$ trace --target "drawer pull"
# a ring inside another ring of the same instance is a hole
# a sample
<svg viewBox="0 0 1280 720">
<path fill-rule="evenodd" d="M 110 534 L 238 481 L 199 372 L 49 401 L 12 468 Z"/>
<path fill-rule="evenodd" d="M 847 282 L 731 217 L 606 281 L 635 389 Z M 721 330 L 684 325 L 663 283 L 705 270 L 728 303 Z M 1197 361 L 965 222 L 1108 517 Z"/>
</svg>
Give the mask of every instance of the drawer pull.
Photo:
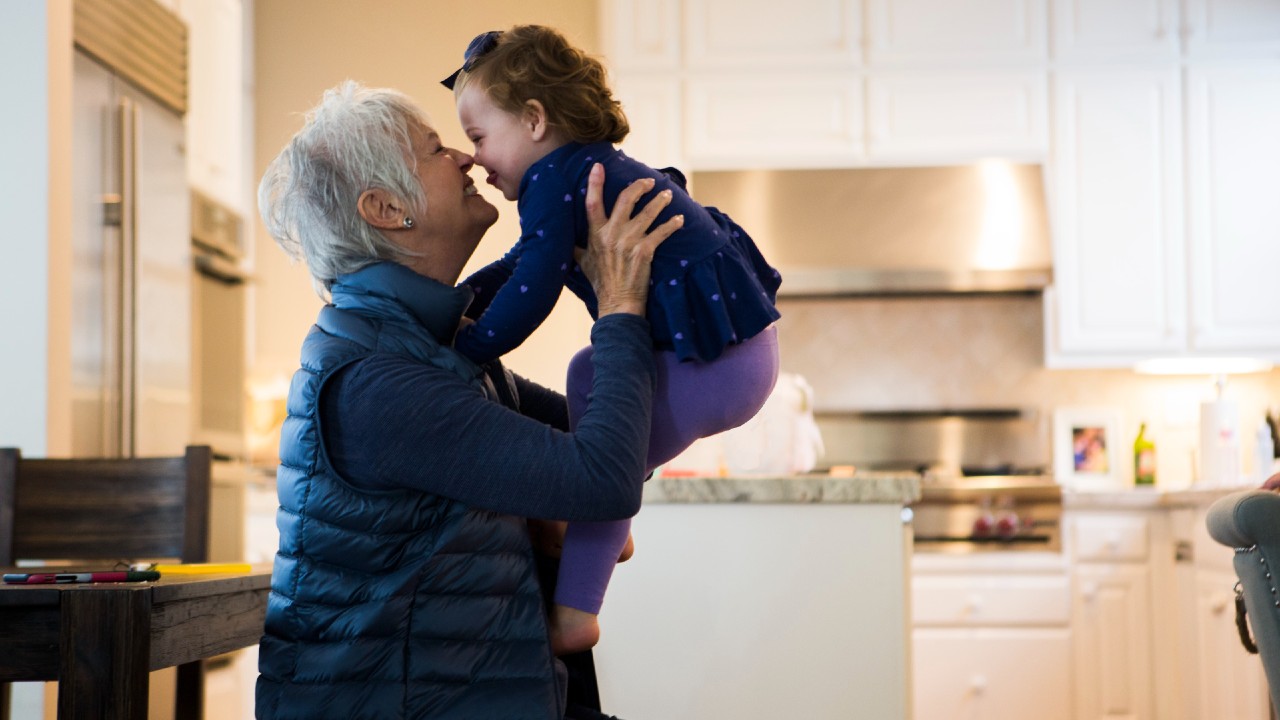
<svg viewBox="0 0 1280 720">
<path fill-rule="evenodd" d="M 987 679 L 985 675 L 976 675 L 971 678 L 970 687 L 974 695 L 981 695 L 986 691 L 988 683 Z"/>
</svg>

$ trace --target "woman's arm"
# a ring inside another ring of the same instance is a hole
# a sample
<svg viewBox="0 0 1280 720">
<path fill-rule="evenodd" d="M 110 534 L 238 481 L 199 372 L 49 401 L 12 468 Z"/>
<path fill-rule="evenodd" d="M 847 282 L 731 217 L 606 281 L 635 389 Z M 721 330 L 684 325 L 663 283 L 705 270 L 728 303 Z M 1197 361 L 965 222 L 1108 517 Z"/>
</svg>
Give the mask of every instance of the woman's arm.
<svg viewBox="0 0 1280 720">
<path fill-rule="evenodd" d="M 658 244 L 679 227 L 679 219 L 669 221 L 646 233 L 668 198 L 656 198 L 632 216 L 635 200 L 652 185 L 650 180 L 634 183 L 619 196 L 613 217 L 605 218 L 601 202 L 603 173 L 598 166 L 591 173 L 587 198 L 592 231 L 589 251 L 578 258 L 593 283 L 601 289 L 601 317 L 592 328 L 595 371 L 592 400 L 573 434 L 560 432 L 486 399 L 478 390 L 453 373 L 394 355 L 375 355 L 342 370 L 326 385 L 321 400 L 322 425 L 328 453 L 336 469 L 354 484 L 381 488 L 410 487 L 436 493 L 482 508 L 530 517 L 598 520 L 628 517 L 639 509 L 655 374 L 648 324 L 643 318 L 651 258 Z"/>
<path fill-rule="evenodd" d="M 528 517 L 571 520 L 605 520 L 629 517 L 639 508 L 655 369 L 646 321 L 633 315 L 620 315 L 598 321 L 592 332 L 596 370 L 593 400 L 574 433 L 562 432 L 491 401 L 457 375 L 398 355 L 374 355 L 338 372 L 324 390 L 321 408 L 325 445 L 335 469 L 354 485 L 374 489 L 412 488 L 445 496 L 475 507 Z"/>
</svg>

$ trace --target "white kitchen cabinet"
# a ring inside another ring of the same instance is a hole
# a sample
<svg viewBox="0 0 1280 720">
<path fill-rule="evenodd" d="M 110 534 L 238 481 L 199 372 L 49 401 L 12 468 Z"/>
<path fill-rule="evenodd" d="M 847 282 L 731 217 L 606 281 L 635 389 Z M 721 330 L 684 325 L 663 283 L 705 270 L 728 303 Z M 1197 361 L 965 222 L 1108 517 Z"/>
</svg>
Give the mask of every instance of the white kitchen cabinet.
<svg viewBox="0 0 1280 720">
<path fill-rule="evenodd" d="M 1181 31 L 1188 56 L 1196 60 L 1210 58 L 1280 58 L 1280 4 L 1272 0 L 1184 0 L 1184 16 Z"/>
<path fill-rule="evenodd" d="M 796 73 L 767 73 L 698 75 L 688 80 L 686 93 L 686 154 L 691 167 L 701 170 L 753 167 L 832 167 L 859 164 L 864 153 L 862 78 L 838 72 Z"/>
<path fill-rule="evenodd" d="M 652 167 L 674 167 L 687 169 L 682 149 L 681 89 L 679 80 L 655 75 L 627 75 L 614 82 L 615 97 L 621 102 L 631 130 L 620 146 L 630 156 Z"/>
<path fill-rule="evenodd" d="M 868 63 L 874 66 L 915 66 L 946 67 L 956 63 L 974 65 L 1042 63 L 1047 57 L 1047 3 L 1043 0 L 972 0 L 962 3 L 951 0 L 867 0 Z"/>
<path fill-rule="evenodd" d="M 669 0 L 649 5 L 630 0 L 602 0 L 601 29 L 614 82 L 633 117 L 634 145 L 686 163 L 689 170 L 761 168 L 826 168 L 894 164 L 961 163 L 994 157 L 1041 160 L 1047 152 L 1047 0 L 981 0 L 961 5 L 943 0 L 847 0 L 794 0 L 785 4 L 761 0 Z"/>
<path fill-rule="evenodd" d="M 1053 145 L 1050 171 L 1056 295 L 1056 336 L 1049 339 L 1051 365 L 1056 352 L 1069 355 L 1117 355 L 1116 364 L 1126 364 L 1125 355 L 1181 351 L 1186 345 L 1185 252 L 1182 214 L 1181 115 L 1180 79 L 1176 69 L 1139 67 L 1062 71 L 1055 76 Z"/>
<path fill-rule="evenodd" d="M 1151 720 L 1156 717 L 1153 708 L 1152 612 L 1151 597 L 1152 570 L 1148 566 L 1151 530 L 1149 519 L 1144 514 L 1082 513 L 1070 517 L 1070 545 L 1074 562 L 1073 573 L 1074 589 L 1072 619 L 1076 717 L 1080 720 Z"/>
<path fill-rule="evenodd" d="M 188 26 L 189 48 L 189 109 L 186 117 L 188 176 L 191 185 L 244 215 L 249 208 L 245 207 L 245 168 L 241 159 L 245 136 L 243 124 L 243 10 L 240 0 L 180 0 L 179 11 Z"/>
<path fill-rule="evenodd" d="M 1266 720 L 1271 717 L 1268 689 L 1260 658 L 1247 652 L 1241 644 L 1235 622 L 1234 589 L 1238 579 L 1233 566 L 1234 550 L 1215 542 L 1208 534 L 1205 519 L 1212 498 L 1208 498 L 1191 513 L 1189 538 L 1193 562 L 1187 563 L 1190 570 L 1180 588 L 1179 600 L 1185 620 L 1179 629 L 1185 634 L 1181 639 L 1183 656 L 1190 662 L 1182 675 L 1188 710 L 1184 717 L 1194 720 L 1201 717 L 1228 720 Z"/>
<path fill-rule="evenodd" d="M 1259 657 L 1248 653 L 1240 642 L 1235 621 L 1234 586 L 1237 580 L 1234 573 L 1201 570 L 1197 574 L 1196 618 L 1197 642 L 1197 655 L 1202 659 L 1198 687 L 1202 716 L 1223 720 L 1262 720 L 1268 717 L 1268 692 Z"/>
<path fill-rule="evenodd" d="M 913 676 L 916 680 L 914 695 L 914 717 L 918 720 L 966 720 L 973 717 L 988 720 L 1024 720 L 1030 716 L 1041 720 L 1066 720 L 1070 717 L 1070 634 L 1067 628 L 981 628 L 969 629 L 928 627 L 914 630 Z"/>
<path fill-rule="evenodd" d="M 1280 357 L 1280 305 L 1274 301 L 1274 269 L 1280 266 L 1280 228 L 1276 208 L 1280 201 L 1277 177 L 1280 160 L 1280 61 L 1257 62 L 1240 65 L 1193 65 L 1187 69 L 1187 132 L 1189 196 L 1190 293 L 1192 322 L 1190 346 L 1200 351 L 1229 352 L 1251 349 L 1273 358 Z M 1269 4 L 1280 10 L 1280 1 Z"/>
<path fill-rule="evenodd" d="M 1280 265 L 1280 236 L 1276 232 L 1273 170 L 1280 162 L 1280 140 L 1273 131 L 1280 121 L 1280 62 L 1190 64 L 1183 79 L 1174 66 L 1121 66 L 1062 70 L 1057 73 L 1054 95 L 1054 128 L 1051 160 L 1056 294 L 1047 306 L 1048 364 L 1061 367 L 1096 365 L 1127 366 L 1149 357 L 1183 355 L 1238 355 L 1280 360 L 1280 307 L 1270 300 L 1270 268 Z"/>
<path fill-rule="evenodd" d="M 1042 159 L 1047 153 L 1047 74 L 1037 71 L 1011 70 L 984 71 L 939 69 L 927 71 L 880 71 L 867 79 L 868 156 L 879 164 L 898 160 L 906 163 L 941 162 L 991 156 Z"/>
<path fill-rule="evenodd" d="M 681 59 L 681 0 L 607 0 L 601 3 L 601 33 L 609 52 L 609 65 L 613 71 L 672 71 L 679 69 Z"/>
<path fill-rule="evenodd" d="M 850 68 L 861 64 L 862 51 L 861 4 L 858 0 L 789 0 L 785 2 L 756 2 L 744 3 L 740 0 L 685 0 L 687 65 L 690 70 L 760 68 L 768 70 L 794 69 L 806 71 L 818 69 Z"/>
<path fill-rule="evenodd" d="M 1140 0 L 1125 2 L 1110 0 L 1056 0 L 1053 4 L 1053 56 L 1055 60 L 1069 62 L 1107 62 L 1137 60 L 1158 61 L 1177 61 L 1179 55 L 1180 29 L 1179 0 Z"/>
<path fill-rule="evenodd" d="M 907 607 L 909 543 L 898 504 L 784 503 L 646 503 L 632 523 L 637 553 L 615 570 L 600 617 L 602 638 L 594 653 L 603 703 L 608 712 L 624 718 L 732 718 L 739 720 L 790 718 L 870 718 L 896 720 L 907 718 L 910 686 Z"/>
<path fill-rule="evenodd" d="M 913 709 L 916 720 L 941 720 L 971 718 L 1021 720 L 1033 708 L 1037 718 L 1062 719 L 1071 718 L 1071 604 L 1068 578 L 1060 557 L 1046 553 L 1043 560 L 1027 562 L 1033 556 L 1004 552 L 958 556 L 919 554 L 913 559 L 912 596 L 913 649 L 912 654 Z"/>
<path fill-rule="evenodd" d="M 1080 720 L 1149 720 L 1154 717 L 1152 710 L 1149 571 L 1140 564 L 1078 564 L 1074 572 L 1076 586 L 1073 619 L 1076 717 Z"/>
</svg>

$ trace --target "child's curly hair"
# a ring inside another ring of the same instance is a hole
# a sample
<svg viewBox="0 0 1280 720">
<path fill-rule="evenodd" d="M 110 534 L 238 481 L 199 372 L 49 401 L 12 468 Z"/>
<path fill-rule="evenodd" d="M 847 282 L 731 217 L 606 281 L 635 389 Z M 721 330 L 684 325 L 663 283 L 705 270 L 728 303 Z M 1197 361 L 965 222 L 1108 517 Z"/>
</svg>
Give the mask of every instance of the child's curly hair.
<svg viewBox="0 0 1280 720">
<path fill-rule="evenodd" d="M 471 70 L 460 73 L 454 87 L 455 97 L 472 82 L 485 91 L 498 107 L 515 114 L 522 112 L 527 101 L 536 100 L 543 104 L 550 125 L 562 131 L 573 141 L 583 143 L 601 142 L 620 143 L 629 132 L 629 125 L 620 103 L 615 99 L 607 83 L 606 71 L 601 62 L 571 45 L 561 33 L 550 27 L 534 25 L 521 25 L 502 32 L 495 47 L 476 61 Z"/>
</svg>

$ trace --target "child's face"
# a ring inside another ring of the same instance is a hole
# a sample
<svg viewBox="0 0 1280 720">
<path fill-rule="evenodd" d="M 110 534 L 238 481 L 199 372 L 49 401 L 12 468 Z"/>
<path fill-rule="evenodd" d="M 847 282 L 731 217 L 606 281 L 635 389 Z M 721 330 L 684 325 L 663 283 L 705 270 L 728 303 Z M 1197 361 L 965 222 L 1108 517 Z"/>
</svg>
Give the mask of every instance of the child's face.
<svg viewBox="0 0 1280 720">
<path fill-rule="evenodd" d="M 474 144 L 474 161 L 488 172 L 486 182 L 498 188 L 507 200 L 516 200 L 521 180 L 530 166 L 553 149 L 555 145 L 546 143 L 545 127 L 540 133 L 537 125 L 546 120 L 530 114 L 517 115 L 506 111 L 495 105 L 486 92 L 474 85 L 469 85 L 462 90 L 457 99 L 457 109 L 460 121 L 466 135 Z"/>
</svg>

